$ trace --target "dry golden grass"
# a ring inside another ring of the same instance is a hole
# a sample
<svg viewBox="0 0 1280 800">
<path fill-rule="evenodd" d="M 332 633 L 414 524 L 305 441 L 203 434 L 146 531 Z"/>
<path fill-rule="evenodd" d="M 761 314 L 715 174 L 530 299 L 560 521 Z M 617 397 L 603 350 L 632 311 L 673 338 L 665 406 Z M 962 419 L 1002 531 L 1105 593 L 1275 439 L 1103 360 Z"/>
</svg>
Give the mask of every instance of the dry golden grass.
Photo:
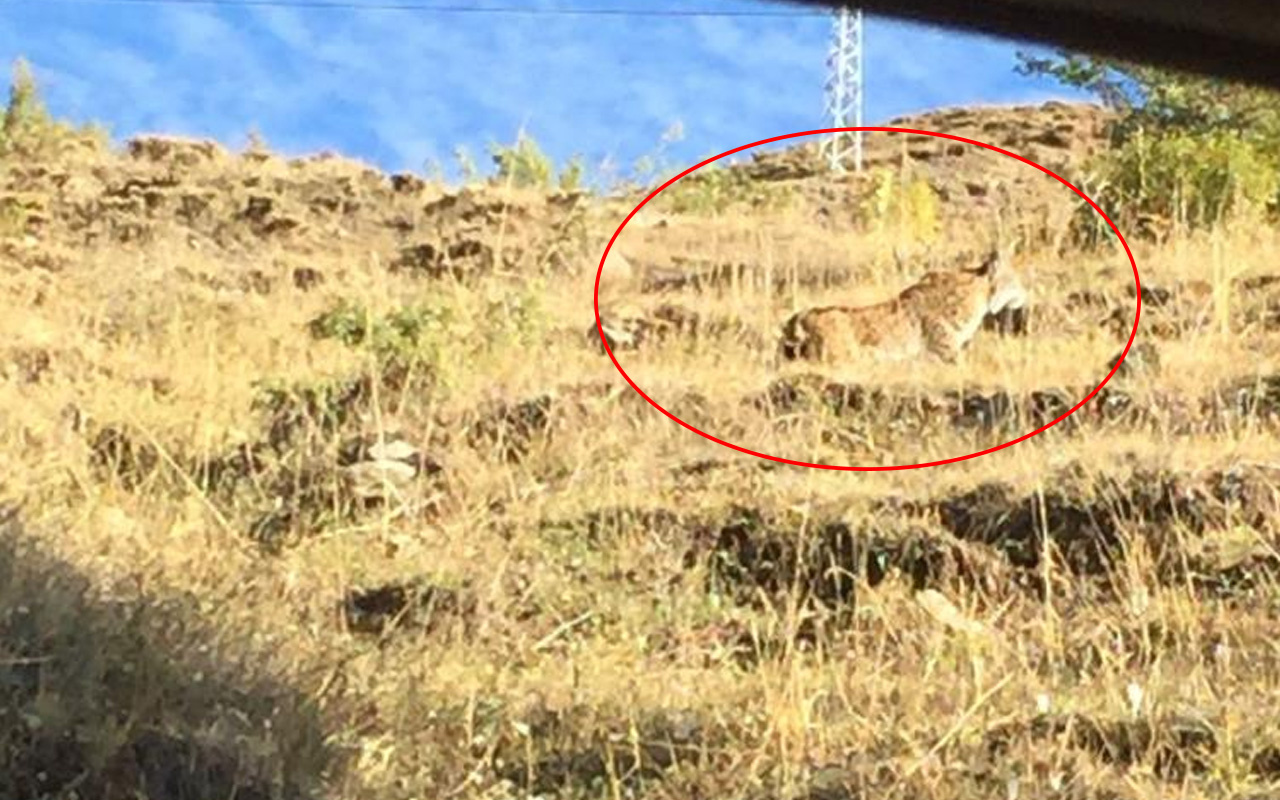
<svg viewBox="0 0 1280 800">
<path fill-rule="evenodd" d="M 1275 373 L 1276 334 L 1265 325 L 1266 291 L 1243 290 L 1232 278 L 1269 273 L 1276 232 L 1252 230 L 1135 249 L 1145 285 L 1168 288 L 1193 278 L 1212 285 L 1207 320 L 1176 305 L 1144 305 L 1139 341 L 1156 345 L 1161 367 L 1112 380 L 1144 417 L 1091 415 L 987 456 L 928 470 L 850 473 L 776 465 L 722 448 L 674 424 L 634 394 L 586 335 L 597 253 L 539 272 L 539 228 L 491 221 L 473 236 L 520 252 L 510 267 L 458 280 L 390 269 L 398 250 L 432 228 L 424 216 L 402 242 L 362 217 L 319 217 L 356 232 L 332 238 L 308 215 L 316 239 L 192 248 L 187 227 L 153 215 L 151 241 L 78 245 L 60 272 L 39 271 L 15 256 L 0 274 L 5 377 L 0 386 L 0 497 L 15 509 L 0 546 L 0 795 L 18 797 L 390 797 L 1237 798 L 1269 796 L 1280 788 L 1277 686 L 1275 397 L 1240 392 Z M 1059 390 L 1074 404 L 1104 376 L 1124 341 L 1097 323 L 1115 307 L 1133 310 L 1124 254 L 1027 255 L 1036 308 L 1027 337 L 980 331 L 963 365 L 829 376 L 885 393 L 858 411 L 810 405 L 764 413 L 748 404 L 781 380 L 803 385 L 760 348 L 798 304 L 892 290 L 913 278 L 894 267 L 891 245 L 807 223 L 793 210 L 751 218 L 695 220 L 647 230 L 628 246 L 657 262 L 750 263 L 762 279 L 634 298 L 642 308 L 674 303 L 758 334 L 676 339 L 615 355 L 654 400 L 733 442 L 782 457 L 842 464 L 897 464 L 965 455 L 1031 429 L 962 427 L 940 412 L 916 423 L 892 401 Z M 447 501 L 432 507 L 422 478 L 403 502 L 360 510 L 336 485 L 336 451 L 346 437 L 392 429 L 442 462 Z M 425 335 L 423 381 L 380 379 L 394 370 L 369 349 L 311 336 L 308 326 L 344 301 L 377 318 L 424 305 L 445 321 Z M 312 407 L 262 468 L 228 466 L 228 486 L 209 478 L 212 461 L 268 440 L 274 413 L 255 405 L 268 382 L 302 389 L 373 374 L 345 420 L 325 429 Z M 230 156 L 207 175 L 231 185 L 248 174 L 331 183 L 339 176 Z M 524 448 L 508 456 L 471 437 L 489 424 Z M 284 508 L 290 535 L 267 547 L 259 526 Z M 290 278 L 303 265 L 326 276 L 318 288 L 298 289 Z M 1072 307 L 1071 292 L 1106 292 L 1104 308 Z M 846 283 L 825 288 L 803 277 L 843 267 Z M 1189 321 L 1175 336 L 1147 333 L 1157 320 Z M 272 284 L 264 293 L 238 287 L 255 269 Z M 355 615 L 351 592 L 386 588 Z M 530 404 L 532 435 L 511 419 L 520 402 Z M 427 190 L 395 211 L 409 216 L 438 193 Z M 393 589 L 416 581 L 426 605 Z"/>
</svg>

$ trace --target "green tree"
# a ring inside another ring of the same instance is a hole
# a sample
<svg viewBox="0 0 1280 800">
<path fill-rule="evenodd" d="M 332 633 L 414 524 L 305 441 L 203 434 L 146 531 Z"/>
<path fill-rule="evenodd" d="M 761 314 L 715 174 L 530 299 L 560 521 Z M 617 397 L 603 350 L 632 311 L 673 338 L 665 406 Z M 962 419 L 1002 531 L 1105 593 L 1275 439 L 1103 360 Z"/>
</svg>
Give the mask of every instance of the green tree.
<svg viewBox="0 0 1280 800">
<path fill-rule="evenodd" d="M 1023 75 L 1052 77 L 1062 84 L 1090 92 L 1107 107 L 1119 113 L 1111 128 L 1114 144 L 1122 144 L 1142 132 L 1146 135 L 1165 133 L 1197 134 L 1230 133 L 1274 150 L 1280 142 L 1280 96 L 1274 91 L 1231 82 L 1218 78 L 1198 76 L 1120 60 L 1059 50 L 1048 58 L 1038 58 L 1019 51 L 1016 71 Z"/>
<path fill-rule="evenodd" d="M 1034 57 L 1020 52 L 1016 71 L 1023 75 L 1044 76 L 1091 94 L 1116 114 L 1108 126 L 1110 147 L 1088 166 L 1092 185 L 1085 188 L 1121 226 L 1139 234 L 1169 227 L 1188 228 L 1215 226 L 1230 217 L 1274 212 L 1280 197 L 1280 93 L 1265 89 L 1118 60 L 1059 50 L 1049 57 Z M 1077 229 L 1085 228 L 1087 242 L 1107 237 L 1109 229 L 1087 208 L 1079 217 Z"/>
<path fill-rule="evenodd" d="M 7 150 L 17 146 L 22 142 L 36 137 L 50 126 L 50 118 L 39 95 L 36 83 L 29 64 L 25 59 L 19 58 L 14 62 L 9 96 L 0 132 L 0 148 Z"/>
<path fill-rule="evenodd" d="M 68 140 L 77 139 L 82 143 L 101 148 L 107 147 L 110 137 L 106 128 L 96 123 L 88 123 L 78 128 L 67 122 L 54 119 L 45 107 L 29 63 L 23 57 L 14 61 L 8 99 L 0 124 L 0 156 L 17 153 L 29 156 L 42 155 L 57 151 Z"/>
</svg>

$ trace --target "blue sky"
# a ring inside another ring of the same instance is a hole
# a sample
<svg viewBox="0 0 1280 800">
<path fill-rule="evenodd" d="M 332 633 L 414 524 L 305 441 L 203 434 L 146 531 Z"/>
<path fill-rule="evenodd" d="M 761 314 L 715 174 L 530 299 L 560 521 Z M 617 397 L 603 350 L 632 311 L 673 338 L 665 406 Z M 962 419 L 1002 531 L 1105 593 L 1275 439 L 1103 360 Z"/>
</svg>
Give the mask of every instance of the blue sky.
<svg viewBox="0 0 1280 800">
<path fill-rule="evenodd" d="M 823 89 L 831 20 L 806 9 L 754 0 L 402 0 L 399 5 L 569 9 L 661 9 L 787 12 L 795 16 L 653 16 L 578 14 L 465 13 L 426 9 L 390 10 L 388 0 L 349 0 L 335 8 L 264 3 L 109 0 L 9 0 L 0 4 L 0 55 L 8 62 L 21 55 L 31 61 L 52 112 L 77 121 L 104 121 L 118 140 L 143 131 L 216 138 L 234 148 L 243 147 L 249 129 L 256 129 L 274 149 L 293 155 L 331 148 L 390 170 L 420 170 L 433 158 L 452 172 L 454 146 L 464 145 L 483 166 L 489 141 L 511 142 L 522 124 L 558 163 L 581 152 L 592 169 L 606 163 L 627 172 L 638 157 L 653 153 L 665 131 L 678 122 L 684 138 L 666 146 L 664 158 L 682 168 L 702 158 L 762 138 L 826 126 Z M 1080 98 L 1062 86 L 1013 73 L 1018 44 L 868 16 L 865 21 L 866 125 L 883 124 L 896 115 L 940 106 Z"/>
</svg>

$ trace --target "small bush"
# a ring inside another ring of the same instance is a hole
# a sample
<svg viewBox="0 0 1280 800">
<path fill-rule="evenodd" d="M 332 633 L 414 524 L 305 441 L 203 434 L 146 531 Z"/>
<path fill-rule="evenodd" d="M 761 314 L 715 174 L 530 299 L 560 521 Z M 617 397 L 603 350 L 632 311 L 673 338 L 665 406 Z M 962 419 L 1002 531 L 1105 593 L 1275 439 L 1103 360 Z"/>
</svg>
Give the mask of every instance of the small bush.
<svg viewBox="0 0 1280 800">
<path fill-rule="evenodd" d="M 563 191 L 570 192 L 576 191 L 582 188 L 585 174 L 585 165 L 583 159 L 580 155 L 574 155 L 569 161 L 558 177 L 559 188 Z"/>
<path fill-rule="evenodd" d="M 490 153 L 497 171 L 495 181 L 521 188 L 532 188 L 549 190 L 558 186 L 561 190 L 574 191 L 580 189 L 584 179 L 585 167 L 581 156 L 575 155 L 558 174 L 552 159 L 544 153 L 536 141 L 522 131 L 518 134 L 516 142 L 511 146 L 490 144 Z"/>
<path fill-rule="evenodd" d="M 1225 131 L 1197 135 L 1178 132 L 1157 137 L 1138 135 L 1116 148 L 1102 153 L 1092 166 L 1101 179 L 1092 197 L 1125 229 L 1141 235 L 1156 236 L 1175 227 L 1183 230 L 1212 228 L 1232 218 L 1259 216 L 1273 209 L 1280 187 L 1280 163 L 1262 149 L 1234 134 Z M 1075 224 L 1083 244 L 1094 245 L 1110 237 L 1110 228 L 1091 208 L 1082 208 Z"/>
<path fill-rule="evenodd" d="M 667 210 L 677 214 L 712 215 L 724 213 L 736 207 L 745 206 L 760 209 L 776 209 L 784 207 L 795 197 L 790 187 L 756 180 L 744 171 L 712 162 L 673 184 L 662 193 Z"/>
<path fill-rule="evenodd" d="M 40 97 L 28 63 L 20 57 L 14 64 L 8 101 L 0 130 L 0 152 L 8 152 L 45 136 L 54 125 Z"/>
<path fill-rule="evenodd" d="M 91 142 L 99 147 L 106 147 L 108 137 L 106 129 L 95 122 L 78 128 L 52 118 L 45 106 L 28 63 L 19 57 L 14 63 L 8 101 L 0 125 L 0 158 L 13 155 L 40 156 L 58 148 L 70 138 Z"/>
<path fill-rule="evenodd" d="M 507 347 L 530 348 L 542 341 L 549 329 L 550 316 L 546 312 L 543 300 L 546 292 L 543 279 L 533 279 L 522 289 L 508 293 L 499 299 L 489 301 L 486 317 L 491 323 L 485 326 L 485 344 L 495 350 Z"/>
<path fill-rule="evenodd" d="M 1274 211 L 1280 198 L 1280 94 L 1268 90 L 1121 61 L 1061 51 L 1047 59 L 1021 55 L 1020 73 L 1042 75 L 1093 94 L 1117 114 L 1109 126 L 1110 147 L 1085 167 L 1093 176 L 1093 196 L 1116 223 L 1138 235 L 1156 236 L 1175 227 L 1183 230 L 1214 227 L 1232 218 L 1253 217 Z M 1106 225 L 1090 209 L 1082 209 L 1072 228 L 1084 244 L 1095 244 L 1108 236 Z"/>
<path fill-rule="evenodd" d="M 932 243 L 938 235 L 940 211 L 938 196 L 926 178 L 887 167 L 879 167 L 870 171 L 870 190 L 860 203 L 858 214 L 861 224 L 878 233 L 887 234 L 901 242 Z"/>
<path fill-rule="evenodd" d="M 502 182 L 508 182 L 517 187 L 547 188 L 551 185 L 554 172 L 554 165 L 533 139 L 521 132 L 513 146 L 490 144 L 490 152 L 497 170 L 497 179 Z"/>
<path fill-rule="evenodd" d="M 343 300 L 336 306 L 313 320 L 309 325 L 312 335 L 319 339 L 334 339 L 349 347 L 362 348 L 373 354 L 381 366 L 415 367 L 420 365 L 436 367 L 451 316 L 448 309 L 426 304 L 407 307 L 375 319 L 368 310 L 358 304 Z"/>
<path fill-rule="evenodd" d="M 0 198 L 0 236 L 19 236 L 27 232 L 29 219 L 33 213 L 39 213 L 42 209 L 40 201 L 34 198 L 24 197 L 17 195 L 11 195 Z"/>
</svg>

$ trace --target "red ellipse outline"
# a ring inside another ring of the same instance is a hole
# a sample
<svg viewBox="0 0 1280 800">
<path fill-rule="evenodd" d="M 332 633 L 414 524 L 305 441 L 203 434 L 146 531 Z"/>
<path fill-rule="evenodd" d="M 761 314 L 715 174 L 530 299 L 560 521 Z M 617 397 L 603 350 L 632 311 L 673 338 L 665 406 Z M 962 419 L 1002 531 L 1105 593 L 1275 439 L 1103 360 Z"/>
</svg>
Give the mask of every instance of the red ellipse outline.
<svg viewBox="0 0 1280 800">
<path fill-rule="evenodd" d="M 740 146 L 704 160 L 671 178 L 649 194 L 625 218 L 610 239 L 602 255 L 593 291 L 593 302 L 597 326 L 603 346 L 615 367 L 631 387 L 655 408 L 684 428 L 730 449 L 772 461 L 810 468 L 840 471 L 869 472 L 905 470 L 939 466 L 979 457 L 1017 444 L 1043 432 L 1077 411 L 1097 394 L 1114 375 L 1127 356 L 1137 333 L 1141 312 L 1141 286 L 1136 261 L 1126 241 L 1116 225 L 1096 203 L 1073 184 L 1045 167 L 1024 157 L 996 146 L 952 134 L 896 127 L 866 126 L 818 129 L 777 136 Z M 672 414 L 649 397 L 626 373 L 611 350 L 603 329 L 599 306 L 599 291 L 605 260 L 618 236 L 628 223 L 651 199 L 682 178 L 708 164 L 730 155 L 756 146 L 798 137 L 827 133 L 857 131 L 906 133 L 933 136 L 980 146 L 1023 162 L 1054 178 L 1080 196 L 1108 223 L 1123 247 L 1133 269 L 1135 284 L 1136 310 L 1133 329 L 1119 360 L 1103 380 L 1075 406 L 1052 421 L 1035 430 L 1003 444 L 967 455 L 917 464 L 861 467 L 820 464 L 789 459 L 758 452 L 723 440 L 697 429 Z"/>
</svg>

